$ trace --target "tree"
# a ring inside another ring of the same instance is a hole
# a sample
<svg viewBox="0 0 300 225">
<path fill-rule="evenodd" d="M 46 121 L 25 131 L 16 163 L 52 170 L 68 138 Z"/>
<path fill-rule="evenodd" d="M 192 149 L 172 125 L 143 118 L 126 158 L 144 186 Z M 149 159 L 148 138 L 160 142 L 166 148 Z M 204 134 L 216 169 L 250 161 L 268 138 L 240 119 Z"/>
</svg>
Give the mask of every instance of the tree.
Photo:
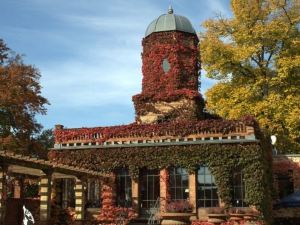
<svg viewBox="0 0 300 225">
<path fill-rule="evenodd" d="M 49 148 L 53 148 L 54 146 L 54 137 L 53 130 L 51 129 L 45 129 L 38 134 L 31 138 L 31 140 L 28 146 L 28 152 L 32 155 L 36 157 L 41 158 L 47 159 L 47 156 Z"/>
<path fill-rule="evenodd" d="M 208 77 L 219 80 L 219 83 L 206 92 L 207 109 L 229 119 L 236 119 L 246 114 L 250 114 L 256 117 L 261 127 L 268 135 L 273 134 L 278 136 L 278 149 L 284 152 L 300 151 L 300 43 L 300 2 L 296 0 L 232 0 L 231 4 L 234 17 L 228 19 L 221 17 L 208 20 L 204 23 L 205 31 L 200 38 L 200 46 L 202 65 L 207 72 Z"/>
<path fill-rule="evenodd" d="M 46 110 L 45 105 L 49 103 L 45 98 L 41 96 L 41 87 L 39 82 L 40 74 L 38 70 L 33 66 L 24 64 L 21 56 L 12 52 L 6 45 L 2 39 L 0 39 L 0 149 L 19 148 L 27 148 L 30 143 L 32 136 L 40 131 L 41 126 L 35 119 L 35 114 L 45 114 Z"/>
<path fill-rule="evenodd" d="M 41 144 L 45 150 L 50 149 L 48 148 L 53 148 L 54 144 L 54 138 L 53 129 L 47 129 L 43 130 L 36 138 L 36 141 L 40 143 L 41 143 Z"/>
</svg>

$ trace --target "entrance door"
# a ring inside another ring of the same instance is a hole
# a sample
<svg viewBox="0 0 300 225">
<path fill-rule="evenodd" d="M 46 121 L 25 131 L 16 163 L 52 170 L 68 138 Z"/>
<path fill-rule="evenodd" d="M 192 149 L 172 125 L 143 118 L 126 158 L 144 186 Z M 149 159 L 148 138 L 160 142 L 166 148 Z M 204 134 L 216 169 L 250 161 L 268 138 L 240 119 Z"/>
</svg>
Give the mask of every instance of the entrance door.
<svg viewBox="0 0 300 225">
<path fill-rule="evenodd" d="M 160 181 L 159 170 L 146 170 L 146 169 L 142 171 L 140 178 L 140 187 L 141 207 L 141 214 L 144 216 L 149 216 L 150 212 L 150 209 L 154 207 L 156 202 L 160 195 Z"/>
</svg>

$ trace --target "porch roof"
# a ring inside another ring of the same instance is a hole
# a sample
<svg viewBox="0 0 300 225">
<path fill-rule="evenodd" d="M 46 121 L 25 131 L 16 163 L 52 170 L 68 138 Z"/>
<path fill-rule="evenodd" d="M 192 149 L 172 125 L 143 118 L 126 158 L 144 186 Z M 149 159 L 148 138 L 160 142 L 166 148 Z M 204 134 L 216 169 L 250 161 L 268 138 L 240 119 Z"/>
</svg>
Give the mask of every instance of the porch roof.
<svg viewBox="0 0 300 225">
<path fill-rule="evenodd" d="M 85 176 L 92 177 L 99 176 L 103 177 L 108 175 L 90 169 L 80 168 L 75 166 L 71 166 L 57 163 L 46 160 L 36 158 L 15 153 L 11 151 L 0 151 L 0 165 L 4 165 L 11 166 L 12 172 L 33 175 L 37 176 L 41 176 L 45 175 L 45 172 L 50 171 L 54 173 L 59 177 L 67 175 L 76 176 L 76 177 L 81 176 Z"/>
</svg>

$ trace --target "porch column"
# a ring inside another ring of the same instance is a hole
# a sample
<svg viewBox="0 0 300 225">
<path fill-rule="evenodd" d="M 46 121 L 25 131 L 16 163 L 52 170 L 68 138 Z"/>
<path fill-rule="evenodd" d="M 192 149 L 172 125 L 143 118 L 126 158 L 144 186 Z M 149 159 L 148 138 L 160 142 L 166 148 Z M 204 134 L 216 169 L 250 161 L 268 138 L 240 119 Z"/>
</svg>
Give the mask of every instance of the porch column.
<svg viewBox="0 0 300 225">
<path fill-rule="evenodd" d="M 14 198 L 16 198 L 20 199 L 24 198 L 24 178 L 21 174 L 20 176 L 18 176 L 17 180 L 15 180 L 13 188 L 13 192 Z"/>
<path fill-rule="evenodd" d="M 82 220 L 84 219 L 85 207 L 85 193 L 84 195 L 85 190 L 84 186 L 84 182 L 81 181 L 83 180 L 76 179 L 75 190 L 75 208 L 76 220 Z"/>
<path fill-rule="evenodd" d="M 168 198 L 168 191 L 169 175 L 169 171 L 167 169 L 163 169 L 161 170 L 160 171 L 160 212 L 165 211 Z"/>
<path fill-rule="evenodd" d="M 0 169 L 0 224 L 4 224 L 5 215 L 6 211 L 6 199 L 7 195 L 6 184 L 6 178 L 7 166 L 1 166 Z"/>
<path fill-rule="evenodd" d="M 50 218 L 51 210 L 51 194 L 52 186 L 51 182 L 52 178 L 52 172 L 48 171 L 44 171 L 45 174 L 46 172 L 46 175 L 41 177 L 40 180 L 40 221 L 46 221 Z"/>
<path fill-rule="evenodd" d="M 197 182 L 196 180 L 197 178 L 195 173 L 191 173 L 193 174 L 189 174 L 189 201 L 190 203 L 193 207 L 193 212 L 197 212 L 197 207 L 196 209 L 197 204 L 196 203 L 197 199 L 196 195 L 197 197 Z"/>
<path fill-rule="evenodd" d="M 140 203 L 139 192 L 139 183 L 138 179 L 132 179 L 132 207 L 135 211 L 135 212 L 139 214 L 139 207 Z"/>
</svg>

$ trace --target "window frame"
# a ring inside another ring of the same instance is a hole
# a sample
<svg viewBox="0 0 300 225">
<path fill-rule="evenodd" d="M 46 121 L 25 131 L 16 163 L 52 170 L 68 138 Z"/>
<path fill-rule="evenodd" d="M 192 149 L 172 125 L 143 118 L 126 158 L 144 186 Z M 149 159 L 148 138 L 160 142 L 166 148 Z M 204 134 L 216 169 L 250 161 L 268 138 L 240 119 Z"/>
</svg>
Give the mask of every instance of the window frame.
<svg viewBox="0 0 300 225">
<path fill-rule="evenodd" d="M 172 201 L 177 201 L 188 200 L 189 198 L 189 174 L 186 168 L 180 167 L 170 167 L 169 170 L 169 179 L 170 177 L 169 183 L 169 187 L 170 197 Z M 186 186 L 184 183 L 184 177 L 186 177 Z M 179 180 L 180 180 L 180 182 L 176 182 Z M 178 171 L 178 170 L 180 170 L 179 174 Z"/>
<path fill-rule="evenodd" d="M 197 207 L 205 208 L 220 207 L 220 199 L 217 192 L 219 191 L 215 182 L 215 178 L 208 166 L 204 165 L 200 165 L 197 170 L 196 177 L 197 175 L 197 189 L 196 187 L 197 195 Z M 199 193 L 204 186 L 204 189 L 203 198 L 200 198 L 200 193 Z M 213 198 L 213 190 L 216 189 L 216 192 L 217 198 Z M 201 184 L 200 176 L 203 176 L 204 178 L 204 183 Z M 210 196 L 206 196 L 206 191 L 209 190 L 210 190 Z M 206 182 L 206 178 L 209 177 L 210 182 Z M 201 168 L 205 168 L 203 170 L 203 173 L 200 173 Z M 210 204 L 207 203 L 210 202 Z M 206 186 L 209 185 L 211 186 Z M 203 204 L 200 203 L 202 202 Z"/>
<path fill-rule="evenodd" d="M 248 205 L 245 201 L 246 191 L 246 187 L 244 178 L 244 174 L 242 170 L 236 170 L 232 175 L 232 203 L 233 207 L 242 207 L 240 208 L 248 207 Z M 236 182 L 235 176 L 239 176 L 238 180 L 241 182 Z M 237 194 L 237 189 L 238 189 L 240 193 Z M 236 197 L 237 195 L 241 196 L 240 198 Z"/>
<path fill-rule="evenodd" d="M 132 180 L 130 175 L 129 174 L 129 170 L 126 168 L 120 168 L 116 170 L 115 171 L 116 196 L 116 206 L 120 207 L 124 207 L 127 208 L 132 207 Z M 124 194 L 124 199 L 121 199 L 120 194 Z M 122 186 L 122 190 L 120 190 L 121 188 Z M 122 185 L 121 183 L 122 181 Z"/>
</svg>

